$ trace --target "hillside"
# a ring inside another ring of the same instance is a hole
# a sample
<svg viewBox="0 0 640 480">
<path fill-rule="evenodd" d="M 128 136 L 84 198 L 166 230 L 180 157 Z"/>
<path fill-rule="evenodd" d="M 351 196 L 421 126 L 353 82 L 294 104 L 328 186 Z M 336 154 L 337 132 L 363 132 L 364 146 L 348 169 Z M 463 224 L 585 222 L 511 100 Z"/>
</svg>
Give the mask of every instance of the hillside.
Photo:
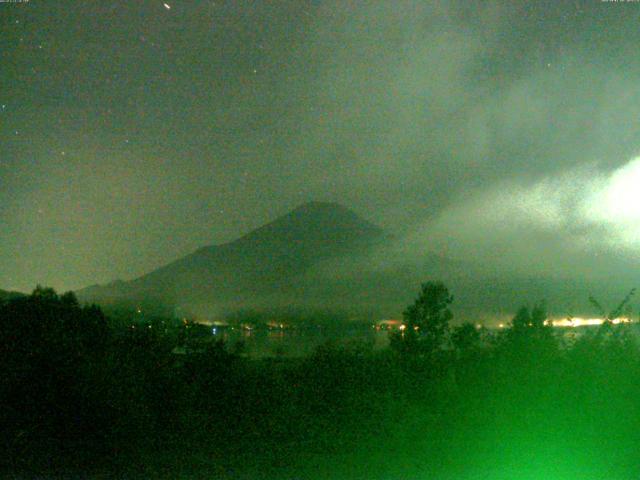
<svg viewBox="0 0 640 480">
<path fill-rule="evenodd" d="M 594 314 L 587 299 L 594 292 L 608 305 L 617 302 L 635 282 L 625 282 L 605 287 L 587 279 L 580 281 L 540 276 L 505 273 L 482 264 L 459 261 L 429 252 L 426 243 L 424 251 L 403 252 L 391 236 L 345 207 L 337 204 L 312 202 L 303 205 L 231 242 L 207 246 L 133 280 L 93 286 L 76 292 L 80 301 L 97 303 L 105 307 L 130 308 L 141 306 L 148 311 L 201 315 L 207 317 L 223 315 L 241 310 L 306 309 L 398 316 L 413 299 L 422 281 L 443 279 L 454 293 L 456 318 L 475 321 L 485 318 L 494 323 L 513 314 L 520 305 L 546 299 L 555 316 Z"/>
<path fill-rule="evenodd" d="M 305 297 L 305 274 L 325 261 L 336 261 L 362 252 L 386 239 L 382 229 L 363 219 L 346 207 L 333 203 L 312 202 L 303 205 L 229 243 L 203 247 L 193 253 L 129 282 L 118 281 L 107 285 L 90 287 L 76 292 L 81 300 L 107 304 L 152 304 L 184 308 L 191 311 L 210 312 L 238 308 L 294 305 L 301 306 L 314 301 Z"/>
<path fill-rule="evenodd" d="M 0 302 L 12 299 L 13 298 L 24 296 L 24 294 L 19 292 L 11 291 L 0 290 Z"/>
</svg>

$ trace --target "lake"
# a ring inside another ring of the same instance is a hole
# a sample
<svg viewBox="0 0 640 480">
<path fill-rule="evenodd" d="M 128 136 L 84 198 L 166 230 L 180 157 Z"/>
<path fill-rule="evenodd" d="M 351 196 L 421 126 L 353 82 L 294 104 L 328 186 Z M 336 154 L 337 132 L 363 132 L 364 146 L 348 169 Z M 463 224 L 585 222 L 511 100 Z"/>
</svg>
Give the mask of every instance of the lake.
<svg viewBox="0 0 640 480">
<path fill-rule="evenodd" d="M 342 346 L 352 344 L 361 344 L 373 350 L 385 349 L 389 344 L 389 336 L 386 330 L 377 330 L 371 327 L 364 326 L 360 327 L 339 329 L 331 328 L 279 329 L 268 330 L 264 329 L 247 330 L 239 328 L 228 328 L 212 327 L 211 330 L 214 337 L 225 341 L 231 351 L 240 341 L 243 345 L 243 353 L 252 358 L 275 357 L 302 357 L 312 354 L 319 346 L 329 343 Z"/>
</svg>

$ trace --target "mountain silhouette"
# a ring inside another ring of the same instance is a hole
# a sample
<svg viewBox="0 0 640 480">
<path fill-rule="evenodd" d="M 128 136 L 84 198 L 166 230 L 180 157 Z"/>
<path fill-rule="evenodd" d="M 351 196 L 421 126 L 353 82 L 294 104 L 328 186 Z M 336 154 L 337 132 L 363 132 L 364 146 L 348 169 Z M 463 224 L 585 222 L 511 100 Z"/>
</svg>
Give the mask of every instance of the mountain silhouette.
<svg viewBox="0 0 640 480">
<path fill-rule="evenodd" d="M 507 317 L 524 302 L 546 299 L 559 313 L 588 311 L 581 302 L 596 290 L 605 301 L 615 301 L 621 289 L 619 285 L 610 285 L 608 289 L 592 280 L 568 281 L 563 278 L 550 278 L 518 273 L 506 274 L 486 264 L 457 260 L 430 251 L 426 239 L 423 252 L 414 246 L 406 253 L 399 238 L 393 238 L 382 229 L 359 216 L 350 209 L 335 203 L 309 202 L 231 242 L 203 247 L 194 252 L 135 279 L 88 287 L 76 292 L 80 301 L 108 307 L 127 308 L 143 307 L 146 311 L 164 314 L 174 312 L 212 317 L 244 310 L 276 311 L 281 309 L 348 312 L 349 316 L 376 315 L 399 315 L 413 300 L 421 282 L 432 279 L 444 280 L 455 295 L 456 318 L 477 321 L 478 315 Z M 0 300 L 8 294 L 0 291 Z"/>
<path fill-rule="evenodd" d="M 16 298 L 24 296 L 24 294 L 19 292 L 14 291 L 10 291 L 0 290 L 0 302 L 2 302 Z"/>
<path fill-rule="evenodd" d="M 326 261 L 336 261 L 367 250 L 388 238 L 382 229 L 363 219 L 350 209 L 336 203 L 309 202 L 229 243 L 207 246 L 131 281 L 117 281 L 103 286 L 97 285 L 76 292 L 82 301 L 110 305 L 155 304 L 174 307 L 179 306 L 198 311 L 226 310 L 237 308 L 295 305 L 303 305 L 306 301 L 304 293 L 305 273 Z"/>
</svg>

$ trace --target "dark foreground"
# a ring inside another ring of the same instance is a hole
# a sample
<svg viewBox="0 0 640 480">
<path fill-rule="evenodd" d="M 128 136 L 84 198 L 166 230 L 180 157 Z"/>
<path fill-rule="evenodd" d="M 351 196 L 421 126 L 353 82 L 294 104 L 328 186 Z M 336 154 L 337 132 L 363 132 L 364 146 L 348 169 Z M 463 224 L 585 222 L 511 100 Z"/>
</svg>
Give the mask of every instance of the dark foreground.
<svg viewBox="0 0 640 480">
<path fill-rule="evenodd" d="M 157 327 L 132 329 L 112 326 L 98 309 L 79 307 L 74 299 L 45 290 L 0 306 L 1 339 L 1 466 L 4 477 L 86 478 L 357 479 L 635 479 L 640 469 L 640 351 L 628 333 L 629 326 L 607 326 L 587 333 L 573 346 L 562 345 L 551 330 L 510 330 L 494 338 L 468 332 L 457 335 L 448 349 L 412 350 L 403 347 L 376 352 L 362 342 L 340 347 L 325 345 L 308 358 L 297 360 L 250 360 L 216 342 L 187 356 L 171 353 L 181 333 Z"/>
</svg>

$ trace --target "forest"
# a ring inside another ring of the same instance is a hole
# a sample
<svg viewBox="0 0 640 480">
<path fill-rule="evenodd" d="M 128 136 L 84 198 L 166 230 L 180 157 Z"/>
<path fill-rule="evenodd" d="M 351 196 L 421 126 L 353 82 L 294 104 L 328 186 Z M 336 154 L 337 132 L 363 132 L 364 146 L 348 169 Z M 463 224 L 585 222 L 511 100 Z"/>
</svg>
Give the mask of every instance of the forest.
<svg viewBox="0 0 640 480">
<path fill-rule="evenodd" d="M 550 327 L 543 303 L 519 309 L 507 329 L 491 331 L 470 324 L 454 325 L 451 294 L 441 282 L 424 283 L 416 300 L 404 313 L 405 331 L 392 333 L 390 348 L 377 352 L 361 341 L 343 345 L 327 343 L 305 358 L 247 358 L 240 349 L 215 340 L 187 355 L 175 355 L 175 346 L 191 341 L 182 323 L 161 319 L 135 327 L 111 320 L 99 307 L 80 305 L 73 293 L 58 294 L 50 288 L 37 287 L 31 295 L 4 300 L 0 307 L 0 467 L 5 475 L 98 478 L 361 478 L 365 479 L 416 478 L 631 478 L 640 466 L 636 453 L 640 438 L 640 351 L 632 323 L 615 325 L 608 320 L 598 327 L 585 327 L 569 343 L 563 329 Z"/>
</svg>

